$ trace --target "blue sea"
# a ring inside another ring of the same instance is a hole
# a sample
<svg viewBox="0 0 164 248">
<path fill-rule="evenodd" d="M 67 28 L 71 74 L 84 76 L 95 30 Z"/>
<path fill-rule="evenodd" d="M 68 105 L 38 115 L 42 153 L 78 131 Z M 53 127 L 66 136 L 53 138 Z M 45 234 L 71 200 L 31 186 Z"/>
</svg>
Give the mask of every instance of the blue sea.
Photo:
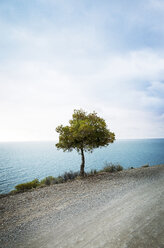
<svg viewBox="0 0 164 248">
<path fill-rule="evenodd" d="M 56 176 L 60 175 L 66 171 L 79 171 L 81 160 L 80 154 L 79 156 L 76 151 L 70 152 L 64 152 L 55 148 L 55 142 L 11 142 L 9 143 L 5 142 L 0 144 L 0 193 L 6 193 L 14 189 L 14 186 L 20 183 L 30 181 L 36 178 L 41 179 L 49 175 Z M 86 171 L 90 171 L 91 169 L 95 169 L 99 170 L 104 167 L 106 162 L 119 163 L 125 168 L 134 167 L 139 167 L 145 164 L 153 165 L 158 164 L 164 164 L 164 139 L 138 139 L 134 140 L 118 140 L 108 146 L 107 148 L 95 149 L 93 153 L 86 153 L 86 165 L 85 167 Z"/>
</svg>

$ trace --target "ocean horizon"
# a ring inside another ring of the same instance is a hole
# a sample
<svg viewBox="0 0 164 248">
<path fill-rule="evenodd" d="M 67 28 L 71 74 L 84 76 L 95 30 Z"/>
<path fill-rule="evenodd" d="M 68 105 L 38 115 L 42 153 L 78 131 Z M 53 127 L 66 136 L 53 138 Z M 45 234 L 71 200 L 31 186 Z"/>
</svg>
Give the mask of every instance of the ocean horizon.
<svg viewBox="0 0 164 248">
<path fill-rule="evenodd" d="M 15 185 L 32 180 L 35 178 L 42 179 L 47 176 L 58 176 L 67 171 L 80 171 L 81 156 L 76 151 L 68 152 L 64 152 L 61 150 L 57 150 L 55 146 L 56 141 L 21 141 L 17 142 L 11 141 L 13 142 L 0 142 L 0 193 L 7 193 L 12 190 L 13 190 Z M 86 162 L 85 169 L 87 171 L 94 169 L 100 170 L 104 167 L 106 162 L 118 163 L 126 169 L 132 167 L 139 167 L 145 164 L 153 165 L 158 164 L 164 164 L 164 138 L 151 138 L 149 139 L 119 139 L 105 148 L 99 148 L 94 150 L 93 153 L 85 153 Z"/>
</svg>

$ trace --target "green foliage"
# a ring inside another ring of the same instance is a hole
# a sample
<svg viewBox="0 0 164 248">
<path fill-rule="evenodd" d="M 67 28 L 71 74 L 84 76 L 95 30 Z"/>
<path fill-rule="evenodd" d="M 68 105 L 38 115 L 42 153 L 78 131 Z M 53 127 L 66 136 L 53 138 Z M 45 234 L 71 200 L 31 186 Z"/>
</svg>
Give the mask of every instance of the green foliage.
<svg viewBox="0 0 164 248">
<path fill-rule="evenodd" d="M 66 172 L 62 175 L 57 177 L 49 176 L 41 180 L 40 185 L 49 185 L 63 183 L 69 180 L 74 180 L 78 175 L 79 177 L 79 172 L 75 172 L 69 171 L 71 172 Z"/>
<path fill-rule="evenodd" d="M 60 177 L 57 177 L 55 183 L 57 184 L 64 183 L 64 180 L 62 176 L 58 176 Z"/>
<path fill-rule="evenodd" d="M 42 184 L 49 185 L 54 184 L 55 178 L 53 176 L 49 176 L 41 180 L 40 184 Z"/>
<path fill-rule="evenodd" d="M 82 110 L 74 110 L 74 113 L 72 117 L 72 120 L 69 121 L 70 125 L 69 126 L 65 126 L 61 125 L 56 128 L 56 130 L 59 134 L 59 143 L 55 144 L 58 149 L 62 149 L 65 151 L 72 151 L 72 149 L 76 149 L 79 153 L 82 147 L 84 150 L 92 152 L 94 148 L 106 146 L 110 143 L 113 143 L 115 139 L 115 134 L 111 132 L 108 130 L 105 122 L 103 118 L 98 117 L 96 113 L 95 112 L 88 114 Z"/>
<path fill-rule="evenodd" d="M 63 178 L 65 182 L 69 180 L 74 180 L 78 175 L 79 177 L 79 172 L 75 172 L 69 171 L 71 172 L 66 172 L 62 175 L 62 179 Z"/>
<path fill-rule="evenodd" d="M 92 169 L 91 171 L 87 173 L 87 176 L 94 175 L 98 174 L 97 173 L 97 170 L 95 168 L 94 170 Z"/>
<path fill-rule="evenodd" d="M 113 143 L 115 139 L 115 134 L 108 129 L 104 119 L 97 116 L 97 113 L 93 112 L 88 114 L 85 111 L 81 110 L 74 110 L 74 112 L 68 126 L 65 126 L 61 125 L 56 128 L 56 130 L 59 134 L 59 142 L 55 145 L 59 149 L 63 149 L 64 153 L 66 151 L 71 151 L 74 149 L 82 155 L 82 162 L 80 174 L 84 175 L 84 165 L 85 161 L 84 156 L 84 151 L 92 152 L 95 148 L 107 146 L 110 144 L 108 143 Z"/>
<path fill-rule="evenodd" d="M 149 164 L 146 164 L 141 167 L 143 168 L 149 167 Z"/>
<path fill-rule="evenodd" d="M 123 169 L 123 167 L 121 165 L 117 164 L 115 165 L 111 163 L 106 163 L 106 164 L 102 171 L 106 172 L 110 172 L 110 173 L 118 171 L 122 171 Z"/>
<path fill-rule="evenodd" d="M 26 191 L 31 189 L 34 188 L 48 186 L 55 184 L 60 184 L 66 182 L 70 180 L 73 180 L 77 178 L 80 178 L 80 174 L 79 172 L 75 172 L 69 171 L 71 172 L 66 172 L 62 175 L 57 177 L 49 176 L 43 179 L 39 182 L 39 180 L 37 179 L 33 179 L 35 180 L 25 183 L 19 184 L 15 186 L 15 190 L 11 191 L 10 194 L 12 195 L 17 193 Z M 106 163 L 106 165 L 103 170 L 100 171 L 101 172 L 114 172 L 123 170 L 123 167 L 120 165 L 119 164 L 115 165 L 111 163 Z M 98 171 L 95 169 L 87 173 L 84 174 L 87 176 L 91 176 L 96 175 L 99 171 Z"/>
<path fill-rule="evenodd" d="M 124 168 L 120 165 L 116 165 L 116 170 L 118 171 L 122 171 L 123 169 Z"/>
<path fill-rule="evenodd" d="M 16 185 L 15 188 L 17 191 L 25 191 L 30 189 L 35 188 L 38 186 L 39 186 L 39 180 L 37 179 L 32 180 L 34 181 L 29 182 Z"/>
</svg>

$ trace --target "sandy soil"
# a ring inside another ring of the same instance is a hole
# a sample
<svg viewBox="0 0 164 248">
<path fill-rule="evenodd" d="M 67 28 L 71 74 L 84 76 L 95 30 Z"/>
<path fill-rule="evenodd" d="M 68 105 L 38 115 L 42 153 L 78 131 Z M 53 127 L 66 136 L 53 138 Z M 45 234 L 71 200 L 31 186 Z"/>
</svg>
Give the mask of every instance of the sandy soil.
<svg viewBox="0 0 164 248">
<path fill-rule="evenodd" d="M 0 199 L 1 220 L 0 221 L 1 240 L 0 247 L 8 247 L 53 248 L 80 248 L 84 247 L 89 248 L 115 248 L 119 247 L 142 248 L 164 248 L 164 165 L 146 168 L 134 169 L 112 174 L 107 173 L 84 179 L 39 189 L 34 191 L 7 197 Z"/>
</svg>

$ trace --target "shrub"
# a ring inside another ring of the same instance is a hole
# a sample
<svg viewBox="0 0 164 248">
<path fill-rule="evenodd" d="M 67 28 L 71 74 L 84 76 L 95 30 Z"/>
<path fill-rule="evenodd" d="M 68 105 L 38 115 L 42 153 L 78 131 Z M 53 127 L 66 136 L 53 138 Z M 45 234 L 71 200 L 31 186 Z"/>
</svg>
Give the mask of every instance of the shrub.
<svg viewBox="0 0 164 248">
<path fill-rule="evenodd" d="M 91 170 L 93 174 L 93 175 L 97 174 L 97 170 L 95 169 L 93 170 Z"/>
<path fill-rule="evenodd" d="M 146 164 L 141 167 L 143 168 L 149 167 L 149 164 Z"/>
<path fill-rule="evenodd" d="M 40 184 L 50 185 L 53 184 L 53 183 L 55 179 L 53 176 L 49 176 L 41 180 Z"/>
<path fill-rule="evenodd" d="M 122 166 L 118 164 L 117 166 L 116 164 L 116 170 L 118 171 L 122 171 L 123 169 L 123 167 Z"/>
<path fill-rule="evenodd" d="M 56 178 L 56 184 L 64 183 L 64 180 L 62 176 L 60 176 Z"/>
<path fill-rule="evenodd" d="M 57 184 L 64 183 L 64 181 L 63 177 L 59 176 L 60 177 L 54 178 L 52 179 L 51 184 Z"/>
<path fill-rule="evenodd" d="M 33 188 L 37 188 L 35 187 L 39 186 L 39 180 L 37 179 L 32 180 L 34 181 L 29 182 L 16 185 L 15 188 L 17 191 L 23 191 L 28 190 Z"/>
<path fill-rule="evenodd" d="M 119 164 L 115 165 L 111 163 L 106 163 L 106 165 L 103 169 L 102 171 L 106 172 L 110 172 L 110 173 L 118 171 L 122 171 L 123 169 L 124 168 L 120 165 Z"/>
<path fill-rule="evenodd" d="M 66 172 L 62 175 L 62 179 L 63 178 L 65 182 L 69 180 L 74 180 L 79 174 L 79 172 L 75 172 L 69 171 L 71 172 Z"/>
<path fill-rule="evenodd" d="M 97 170 L 95 168 L 94 170 L 92 169 L 91 171 L 86 174 L 88 176 L 97 174 Z"/>
<path fill-rule="evenodd" d="M 75 172 L 69 171 L 71 172 L 66 172 L 61 176 L 56 177 L 50 176 L 47 177 L 43 179 L 39 182 L 39 180 L 37 179 L 33 179 L 35 180 L 25 183 L 19 184 L 15 186 L 15 190 L 11 191 L 10 194 L 14 194 L 19 192 L 23 192 L 30 189 L 38 187 L 44 187 L 44 185 L 46 185 L 48 186 L 52 184 L 58 184 L 63 183 L 69 180 L 73 180 L 76 178 L 80 178 L 80 174 L 79 172 Z M 121 165 L 117 164 L 115 165 L 111 163 L 106 163 L 105 167 L 100 172 L 110 172 L 122 171 L 123 169 L 123 167 Z M 96 169 L 94 169 L 87 173 L 84 174 L 87 176 L 94 175 L 98 173 Z M 150 165 L 145 165 L 141 167 L 147 167 Z M 133 168 L 132 166 L 131 168 Z"/>
<path fill-rule="evenodd" d="M 51 182 L 51 184 L 57 184 L 58 183 L 58 179 L 54 177 Z"/>
</svg>

